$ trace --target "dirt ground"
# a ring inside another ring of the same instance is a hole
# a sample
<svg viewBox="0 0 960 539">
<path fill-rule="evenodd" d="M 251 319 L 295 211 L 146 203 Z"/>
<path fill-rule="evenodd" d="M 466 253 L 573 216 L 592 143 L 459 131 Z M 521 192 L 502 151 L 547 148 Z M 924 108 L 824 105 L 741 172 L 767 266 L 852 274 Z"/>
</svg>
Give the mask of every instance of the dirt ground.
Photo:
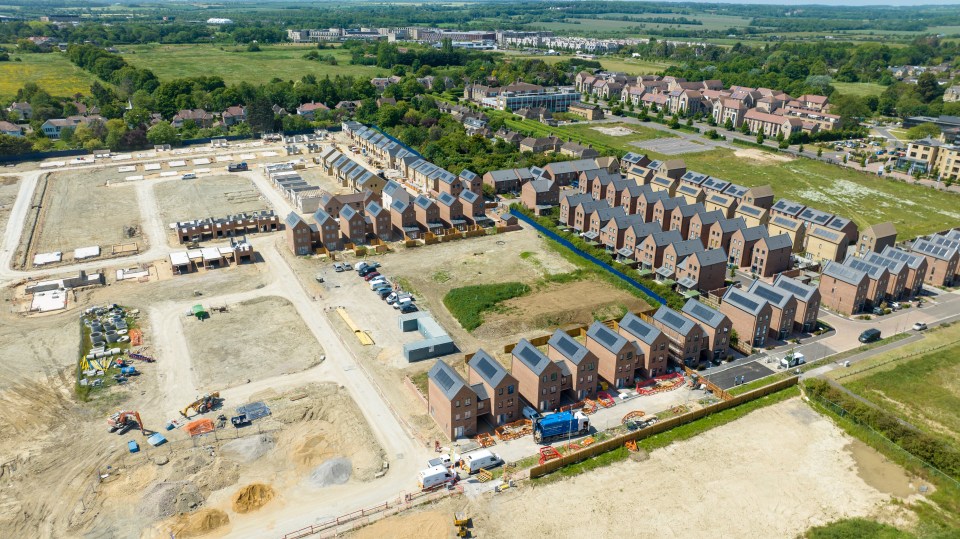
<svg viewBox="0 0 960 539">
<path fill-rule="evenodd" d="M 209 319 L 201 321 L 186 317 L 181 321 L 193 361 L 193 369 L 198 387 L 214 387 L 221 389 L 251 380 L 257 380 L 281 374 L 305 370 L 319 363 L 324 351 L 311 335 L 296 309 L 285 298 L 265 297 L 228 306 L 228 312 L 211 311 Z M 219 305 L 207 305 L 208 309 Z"/>
<path fill-rule="evenodd" d="M 110 183 L 107 175 L 98 170 L 64 171 L 50 174 L 31 253 L 58 251 L 71 255 L 75 248 L 99 245 L 103 251 L 108 252 L 113 244 L 136 241 L 144 249 L 145 239 L 141 229 L 141 218 L 136 195 L 132 184 Z M 30 222 L 24 232 L 24 242 L 29 233 Z M 130 227 L 134 229 L 133 236 L 127 235 Z"/>
<path fill-rule="evenodd" d="M 603 281 L 585 280 L 571 283 L 551 283 L 524 296 L 503 302 L 499 312 L 486 314 L 483 325 L 473 332 L 475 336 L 482 339 L 513 333 L 521 333 L 533 330 L 549 331 L 555 328 L 573 324 L 588 324 L 593 321 L 620 317 L 628 311 L 633 312 L 650 307 L 644 301 Z"/>
<path fill-rule="evenodd" d="M 211 217 L 223 217 L 233 214 L 270 209 L 257 187 L 246 177 L 221 175 L 186 181 L 176 180 L 162 182 L 155 185 L 154 189 L 164 224 Z"/>
<path fill-rule="evenodd" d="M 451 533 L 453 512 L 463 511 L 472 518 L 474 537 L 550 537 L 563 538 L 615 536 L 628 529 L 631 537 L 682 538 L 732 537 L 794 537 L 811 527 L 842 518 L 860 516 L 902 525 L 911 521 L 912 513 L 890 500 L 915 496 L 919 482 L 907 476 L 901 468 L 879 455 L 872 456 L 858 443 L 796 398 L 761 410 L 696 437 L 653 452 L 645 462 L 626 461 L 543 486 L 522 485 L 502 493 L 471 500 L 466 498 L 447 499 L 422 510 L 389 518 L 355 532 L 351 537 L 374 537 L 385 530 L 407 529 L 412 522 L 427 529 L 437 526 Z"/>
<path fill-rule="evenodd" d="M 754 149 L 739 149 L 734 152 L 735 157 L 750 159 L 762 163 L 786 162 L 793 161 L 795 158 L 785 155 Z"/>
<path fill-rule="evenodd" d="M 5 228 L 9 215 L 18 192 L 20 180 L 18 176 L 0 176 L 0 230 Z"/>
<path fill-rule="evenodd" d="M 624 126 L 608 127 L 596 126 L 598 127 L 593 127 L 593 129 L 604 134 L 612 136 L 626 136 L 631 135 L 636 132 Z"/>
</svg>

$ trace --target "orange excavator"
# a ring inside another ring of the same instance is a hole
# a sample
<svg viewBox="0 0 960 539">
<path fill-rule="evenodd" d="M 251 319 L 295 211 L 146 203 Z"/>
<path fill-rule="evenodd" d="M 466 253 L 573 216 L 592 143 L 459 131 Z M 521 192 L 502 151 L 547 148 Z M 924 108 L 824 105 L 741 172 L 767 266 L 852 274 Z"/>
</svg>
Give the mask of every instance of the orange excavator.
<svg viewBox="0 0 960 539">
<path fill-rule="evenodd" d="M 192 410 L 197 414 L 202 414 L 212 410 L 222 403 L 219 392 L 215 392 L 198 398 L 194 402 L 185 407 L 180 413 L 187 418 L 189 417 L 188 413 Z"/>
<path fill-rule="evenodd" d="M 139 413 L 136 411 L 125 411 L 121 410 L 108 418 L 107 422 L 109 427 L 109 433 L 115 433 L 122 435 L 135 426 L 140 429 L 143 434 L 147 434 Z"/>
</svg>

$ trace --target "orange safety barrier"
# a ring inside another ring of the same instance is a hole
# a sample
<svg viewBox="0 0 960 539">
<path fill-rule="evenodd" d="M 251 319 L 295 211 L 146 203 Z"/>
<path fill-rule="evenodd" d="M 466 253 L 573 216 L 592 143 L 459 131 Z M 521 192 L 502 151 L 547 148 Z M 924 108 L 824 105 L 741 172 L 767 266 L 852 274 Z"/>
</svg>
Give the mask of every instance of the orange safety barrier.
<svg viewBox="0 0 960 539">
<path fill-rule="evenodd" d="M 631 440 L 627 442 L 626 442 L 625 446 L 629 452 L 637 452 L 638 448 L 637 444 L 635 440 Z"/>
<path fill-rule="evenodd" d="M 539 464 L 543 464 L 548 461 L 561 458 L 561 454 L 552 446 L 544 446 L 540 450 Z"/>
<path fill-rule="evenodd" d="M 605 408 L 613 407 L 616 403 L 615 400 L 607 393 L 602 391 L 597 394 L 599 404 Z"/>
<path fill-rule="evenodd" d="M 496 445 L 496 439 L 490 435 L 486 433 L 482 433 L 477 435 L 475 439 L 481 446 L 485 448 L 490 447 Z"/>
<path fill-rule="evenodd" d="M 501 441 L 508 441 L 522 437 L 532 433 L 532 422 L 527 419 L 522 419 L 515 422 L 503 425 L 495 429 L 495 436 Z"/>
<path fill-rule="evenodd" d="M 621 424 L 624 424 L 631 420 L 635 418 L 643 417 L 645 414 L 645 412 L 640 410 L 635 410 L 626 414 L 621 420 Z"/>
<path fill-rule="evenodd" d="M 192 421 L 188 423 L 184 426 L 184 429 L 191 437 L 215 431 L 215 426 L 212 420 L 205 418 Z"/>
<path fill-rule="evenodd" d="M 588 437 L 580 441 L 580 445 L 583 447 L 587 447 L 593 444 L 596 440 L 591 436 Z"/>
</svg>

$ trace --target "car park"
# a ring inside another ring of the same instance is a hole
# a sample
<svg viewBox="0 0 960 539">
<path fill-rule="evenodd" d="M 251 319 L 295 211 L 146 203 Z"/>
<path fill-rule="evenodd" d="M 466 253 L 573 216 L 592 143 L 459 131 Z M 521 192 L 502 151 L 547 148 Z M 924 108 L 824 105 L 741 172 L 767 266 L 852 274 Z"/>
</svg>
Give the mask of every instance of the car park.
<svg viewBox="0 0 960 539">
<path fill-rule="evenodd" d="M 868 343 L 876 341 L 880 339 L 881 333 L 877 328 L 871 328 L 866 330 L 861 333 L 858 339 L 862 343 Z"/>
</svg>

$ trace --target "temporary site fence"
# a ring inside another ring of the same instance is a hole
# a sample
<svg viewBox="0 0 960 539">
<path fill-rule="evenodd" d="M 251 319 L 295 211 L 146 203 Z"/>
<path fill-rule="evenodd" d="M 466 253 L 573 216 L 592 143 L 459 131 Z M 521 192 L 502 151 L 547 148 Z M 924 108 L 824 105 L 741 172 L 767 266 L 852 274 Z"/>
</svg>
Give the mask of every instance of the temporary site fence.
<svg viewBox="0 0 960 539">
<path fill-rule="evenodd" d="M 643 428 L 585 447 L 581 450 L 566 454 L 558 459 L 547 461 L 530 469 L 530 478 L 541 477 L 562 468 L 613 450 L 624 445 L 628 442 L 641 440 L 724 410 L 729 409 L 797 384 L 800 377 L 794 376 L 717 403 L 663 420 Z"/>
<path fill-rule="evenodd" d="M 666 305 L 667 301 L 661 296 L 636 280 L 617 269 L 578 248 L 569 241 L 546 228 L 529 217 L 520 212 L 509 212 L 521 221 L 532 226 L 539 232 L 543 234 L 567 248 L 582 258 L 598 266 L 634 287 L 661 304 Z"/>
</svg>

